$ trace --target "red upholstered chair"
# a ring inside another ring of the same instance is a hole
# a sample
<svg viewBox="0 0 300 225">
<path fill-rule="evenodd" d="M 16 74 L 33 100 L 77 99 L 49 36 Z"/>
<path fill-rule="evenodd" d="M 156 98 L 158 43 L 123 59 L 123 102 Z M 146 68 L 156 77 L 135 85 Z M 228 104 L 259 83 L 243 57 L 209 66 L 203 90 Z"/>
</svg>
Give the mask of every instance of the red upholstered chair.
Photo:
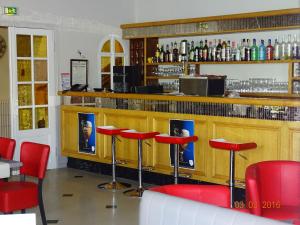
<svg viewBox="0 0 300 225">
<path fill-rule="evenodd" d="M 12 213 L 13 211 L 22 210 L 22 213 L 25 213 L 25 209 L 35 207 L 39 205 L 43 225 L 47 225 L 43 202 L 42 193 L 42 185 L 46 170 L 49 156 L 50 148 L 48 145 L 39 144 L 30 142 L 25 142 L 21 144 L 20 160 L 23 164 L 20 170 L 21 177 L 24 178 L 20 181 L 6 182 L 0 184 L 0 212 L 7 213 Z M 25 176 L 29 176 L 38 178 L 38 183 L 31 182 L 25 181 Z"/>
<path fill-rule="evenodd" d="M 16 141 L 13 139 L 2 137 L 0 137 L 0 158 L 6 159 L 8 160 L 12 160 L 13 158 L 14 153 L 15 149 Z"/>
<path fill-rule="evenodd" d="M 170 185 L 166 185 L 154 187 L 149 190 L 154 191 L 174 196 L 184 198 L 209 204 L 211 204 L 223 207 L 230 208 L 230 191 L 228 187 L 219 185 L 203 185 L 183 184 L 174 184 Z"/>
<path fill-rule="evenodd" d="M 264 161 L 249 166 L 246 171 L 246 202 L 250 212 L 253 214 L 274 219 L 283 220 L 300 221 L 300 162 L 290 161 Z"/>
</svg>

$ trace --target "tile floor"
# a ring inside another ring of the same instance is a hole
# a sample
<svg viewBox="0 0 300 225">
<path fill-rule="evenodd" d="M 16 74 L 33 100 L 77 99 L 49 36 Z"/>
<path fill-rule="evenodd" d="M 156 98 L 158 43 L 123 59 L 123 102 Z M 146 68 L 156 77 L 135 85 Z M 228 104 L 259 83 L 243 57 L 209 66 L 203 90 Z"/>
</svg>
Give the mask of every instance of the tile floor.
<svg viewBox="0 0 300 225">
<path fill-rule="evenodd" d="M 64 168 L 65 169 L 48 170 L 46 178 L 44 181 L 44 201 L 47 220 L 58 220 L 58 223 L 49 223 L 47 224 L 68 225 L 138 225 L 139 203 L 140 199 L 127 197 L 122 194 L 123 191 L 115 191 L 101 190 L 97 188 L 97 184 L 110 181 L 111 177 L 96 174 L 74 169 Z M 27 212 L 36 212 L 37 224 L 42 225 L 38 208 L 34 209 L 27 210 Z M 135 182 L 122 179 L 119 181 L 128 182 L 136 186 Z M 116 205 L 118 208 L 106 208 L 107 205 Z M 74 176 L 83 176 L 77 178 Z M 63 197 L 64 194 L 68 196 Z"/>
</svg>

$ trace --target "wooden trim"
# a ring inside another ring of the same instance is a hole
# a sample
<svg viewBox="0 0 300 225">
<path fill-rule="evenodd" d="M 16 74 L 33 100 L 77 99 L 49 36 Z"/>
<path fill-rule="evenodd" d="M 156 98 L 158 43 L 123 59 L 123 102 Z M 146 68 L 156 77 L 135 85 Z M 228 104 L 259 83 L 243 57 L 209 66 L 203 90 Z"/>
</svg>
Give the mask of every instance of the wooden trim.
<svg viewBox="0 0 300 225">
<path fill-rule="evenodd" d="M 179 79 L 179 76 L 177 75 L 169 75 L 167 76 L 147 76 L 146 79 L 153 79 L 151 80 L 156 79 Z"/>
<path fill-rule="evenodd" d="M 293 63 L 289 63 L 288 66 L 288 93 L 291 94 L 293 93 L 292 87 L 293 85 L 293 79 L 292 81 L 293 73 Z"/>
<path fill-rule="evenodd" d="M 279 99 L 257 98 L 237 98 L 215 97 L 211 97 L 189 96 L 176 96 L 172 95 L 138 94 L 118 93 L 96 92 L 72 92 L 70 91 L 63 93 L 61 91 L 57 93 L 60 96 L 66 96 L 97 97 L 110 98 L 133 99 L 156 100 L 177 101 L 200 102 L 216 103 L 233 104 L 256 105 L 280 106 L 285 106 L 300 107 L 300 96 L 293 99 Z"/>
<path fill-rule="evenodd" d="M 156 26 L 171 25 L 178 24 L 183 24 L 192 23 L 203 22 L 219 20 L 240 19 L 246 18 L 261 17 L 274 16 L 278 15 L 299 14 L 300 12 L 300 8 L 292 8 L 288 9 L 283 9 L 279 10 L 265 11 L 246 13 L 232 14 L 228 15 L 214 16 L 195 18 L 183 19 L 167 20 L 163 21 L 147 22 L 138 23 L 124 24 L 120 25 L 120 29 L 137 28 Z"/>
</svg>

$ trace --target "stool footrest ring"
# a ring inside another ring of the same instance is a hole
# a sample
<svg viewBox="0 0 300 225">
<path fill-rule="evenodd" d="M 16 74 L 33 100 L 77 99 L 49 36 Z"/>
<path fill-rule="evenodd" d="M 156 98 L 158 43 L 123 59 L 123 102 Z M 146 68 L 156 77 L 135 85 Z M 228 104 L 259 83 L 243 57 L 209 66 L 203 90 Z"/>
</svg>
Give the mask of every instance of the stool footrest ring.
<svg viewBox="0 0 300 225">
<path fill-rule="evenodd" d="M 131 186 L 130 184 L 122 182 L 111 182 L 107 183 L 103 183 L 96 186 L 100 189 L 111 190 L 120 190 L 128 188 L 132 187 Z"/>
</svg>

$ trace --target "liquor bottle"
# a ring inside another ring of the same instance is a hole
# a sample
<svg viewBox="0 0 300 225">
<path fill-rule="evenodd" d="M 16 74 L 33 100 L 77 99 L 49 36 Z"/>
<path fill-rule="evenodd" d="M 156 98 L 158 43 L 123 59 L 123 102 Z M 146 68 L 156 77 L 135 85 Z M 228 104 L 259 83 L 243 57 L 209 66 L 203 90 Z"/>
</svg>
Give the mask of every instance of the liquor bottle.
<svg viewBox="0 0 300 225">
<path fill-rule="evenodd" d="M 164 62 L 169 62 L 169 57 L 170 53 L 169 49 L 169 45 L 167 43 L 166 48 L 166 50 L 164 56 Z"/>
<path fill-rule="evenodd" d="M 241 61 L 241 48 L 238 43 L 236 50 L 236 61 Z"/>
<path fill-rule="evenodd" d="M 204 41 L 200 40 L 199 53 L 199 61 L 203 61 L 203 42 Z"/>
<path fill-rule="evenodd" d="M 198 44 L 195 48 L 194 55 L 194 60 L 195 62 L 199 62 L 200 61 L 199 58 L 199 47 Z"/>
<path fill-rule="evenodd" d="M 171 44 L 169 54 L 169 62 L 174 62 L 174 58 L 173 49 L 173 42 L 171 42 Z"/>
<path fill-rule="evenodd" d="M 194 40 L 193 42 L 192 40 L 191 45 L 189 52 L 189 57 L 188 61 L 193 62 L 194 60 L 195 49 L 194 48 Z"/>
<path fill-rule="evenodd" d="M 285 38 L 286 37 L 282 38 L 282 40 L 280 44 L 280 59 L 282 60 L 286 59 L 286 42 Z"/>
<path fill-rule="evenodd" d="M 165 57 L 164 46 L 165 45 L 161 45 L 160 54 L 160 62 L 164 62 Z"/>
<path fill-rule="evenodd" d="M 256 44 L 256 39 L 253 39 L 253 44 L 251 48 L 251 61 L 256 61 L 258 60 L 258 56 L 259 50 L 257 45 Z"/>
<path fill-rule="evenodd" d="M 203 61 L 208 61 L 208 49 L 207 40 L 205 40 L 205 43 L 203 49 Z"/>
<path fill-rule="evenodd" d="M 300 38 L 299 38 L 300 36 L 297 37 L 295 33 L 293 43 L 292 42 L 293 49 L 293 59 L 300 59 Z"/>
<path fill-rule="evenodd" d="M 212 61 L 217 61 L 217 57 L 216 59 L 217 55 L 217 43 L 216 39 L 214 39 L 214 43 L 212 47 L 211 60 Z"/>
<path fill-rule="evenodd" d="M 231 56 L 231 60 L 233 61 L 237 61 L 236 58 L 237 50 L 236 46 L 236 42 L 234 41 L 232 41 Z"/>
<path fill-rule="evenodd" d="M 225 54 L 225 61 L 231 61 L 231 47 L 229 39 L 227 42 Z"/>
<path fill-rule="evenodd" d="M 259 47 L 259 60 L 266 60 L 266 48 L 264 44 L 264 40 L 261 40 L 261 45 Z"/>
<path fill-rule="evenodd" d="M 158 42 L 157 45 L 155 53 L 154 62 L 159 63 L 160 61 L 160 50 Z"/>
<path fill-rule="evenodd" d="M 286 44 L 286 48 L 285 46 L 286 50 L 285 50 L 286 52 L 286 59 L 291 59 L 292 57 L 292 45 L 291 38 L 291 34 L 288 35 L 288 40 Z"/>
<path fill-rule="evenodd" d="M 226 49 L 227 45 L 225 39 L 222 43 L 221 54 L 221 59 L 222 61 L 226 61 Z"/>
<path fill-rule="evenodd" d="M 246 40 L 244 39 L 242 39 L 241 46 L 240 45 L 241 59 L 243 61 L 245 61 L 245 50 Z"/>
<path fill-rule="evenodd" d="M 187 40 L 182 40 L 180 43 L 180 49 L 181 61 L 187 61 L 188 48 L 188 44 Z"/>
<path fill-rule="evenodd" d="M 280 54 L 281 56 L 280 49 L 280 44 L 278 42 L 278 38 L 276 38 L 275 41 L 274 47 L 274 51 L 273 56 L 274 60 L 280 60 Z"/>
<path fill-rule="evenodd" d="M 251 52 L 250 43 L 250 39 L 247 39 L 247 41 L 245 47 L 245 61 L 250 61 L 251 59 Z"/>
<path fill-rule="evenodd" d="M 222 47 L 221 40 L 220 38 L 217 46 L 216 49 L 216 61 L 221 61 L 221 53 Z"/>
<path fill-rule="evenodd" d="M 179 60 L 179 51 L 178 50 L 176 41 L 175 40 L 173 52 L 173 59 L 174 57 L 173 61 L 175 62 L 178 62 Z"/>
<path fill-rule="evenodd" d="M 209 41 L 208 52 L 208 56 L 207 61 L 212 61 L 213 48 L 212 43 L 213 42 Z"/>
<path fill-rule="evenodd" d="M 268 46 L 266 48 L 266 60 L 273 60 L 273 55 L 274 49 L 271 43 L 271 39 L 268 39 Z"/>
</svg>

